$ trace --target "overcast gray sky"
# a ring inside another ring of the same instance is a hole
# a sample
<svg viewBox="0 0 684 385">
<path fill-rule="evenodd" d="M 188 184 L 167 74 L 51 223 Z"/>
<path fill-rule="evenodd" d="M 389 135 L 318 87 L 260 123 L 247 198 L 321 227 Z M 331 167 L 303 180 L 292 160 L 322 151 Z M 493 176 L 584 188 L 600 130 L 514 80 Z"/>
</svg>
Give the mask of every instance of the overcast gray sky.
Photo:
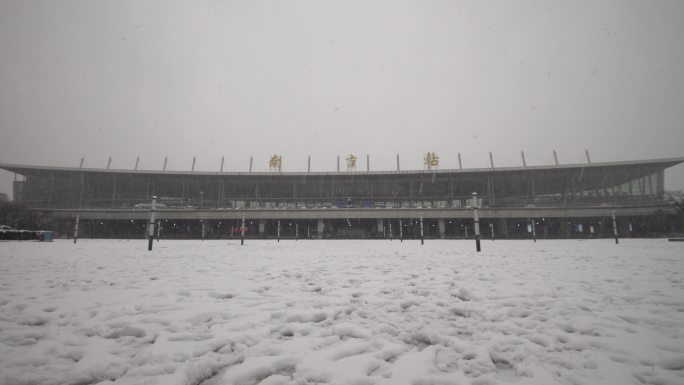
<svg viewBox="0 0 684 385">
<path fill-rule="evenodd" d="M 629 0 L 583 1 L 194 1 L 0 0 L 0 162 L 64 166 L 76 166 L 83 155 L 86 167 L 105 167 L 109 156 L 113 157 L 112 168 L 132 168 L 138 155 L 141 169 L 160 169 L 167 154 L 170 169 L 188 170 L 197 155 L 197 170 L 218 170 L 221 156 L 226 156 L 225 170 L 246 171 L 252 154 L 256 171 L 267 171 L 269 155 L 282 154 L 284 171 L 306 171 L 306 157 L 311 154 L 313 171 L 335 170 L 337 154 L 371 155 L 372 170 L 392 170 L 399 152 L 403 169 L 422 169 L 422 153 L 435 150 L 441 158 L 441 168 L 458 168 L 457 151 L 462 153 L 464 167 L 487 167 L 489 150 L 494 153 L 496 166 L 520 166 L 520 149 L 526 152 L 528 164 L 552 164 L 552 150 L 557 149 L 561 163 L 584 162 L 584 148 L 589 148 L 594 162 L 684 156 L 684 0 L 634 1 Z M 684 189 L 684 165 L 666 172 L 666 189 Z M 0 192 L 11 192 L 11 174 L 0 173 Z"/>
</svg>

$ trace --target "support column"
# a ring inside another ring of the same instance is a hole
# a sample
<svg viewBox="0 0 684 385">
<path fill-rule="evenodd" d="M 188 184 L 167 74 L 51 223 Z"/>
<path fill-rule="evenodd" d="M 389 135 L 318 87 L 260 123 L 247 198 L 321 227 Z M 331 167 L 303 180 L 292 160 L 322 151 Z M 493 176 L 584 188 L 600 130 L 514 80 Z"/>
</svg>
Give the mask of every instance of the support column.
<svg viewBox="0 0 684 385">
<path fill-rule="evenodd" d="M 425 244 L 424 243 L 424 228 L 423 213 L 421 212 L 419 213 L 420 227 L 420 235 L 421 245 Z"/>
<path fill-rule="evenodd" d="M 504 239 L 507 239 L 509 234 L 508 231 L 508 227 L 507 218 L 500 218 L 499 221 L 499 226 L 500 230 L 499 231 L 501 235 L 500 237 Z"/>
<path fill-rule="evenodd" d="M 568 218 L 559 218 L 559 236 L 565 236 L 570 239 L 572 225 L 569 222 Z"/>
<path fill-rule="evenodd" d="M 265 220 L 259 220 L 258 225 L 258 230 L 259 236 L 260 238 L 264 238 L 265 232 Z"/>
<path fill-rule="evenodd" d="M 440 239 L 445 239 L 446 229 L 446 228 L 445 220 L 442 218 L 439 219 L 438 220 L 438 226 Z"/>
<path fill-rule="evenodd" d="M 384 234 L 384 223 L 383 219 L 377 219 L 377 229 L 378 233 L 383 234 Z"/>
<path fill-rule="evenodd" d="M 318 239 L 322 239 L 324 230 L 324 220 L 320 218 L 317 220 L 317 224 L 316 231 L 317 229 L 316 238 Z"/>
</svg>

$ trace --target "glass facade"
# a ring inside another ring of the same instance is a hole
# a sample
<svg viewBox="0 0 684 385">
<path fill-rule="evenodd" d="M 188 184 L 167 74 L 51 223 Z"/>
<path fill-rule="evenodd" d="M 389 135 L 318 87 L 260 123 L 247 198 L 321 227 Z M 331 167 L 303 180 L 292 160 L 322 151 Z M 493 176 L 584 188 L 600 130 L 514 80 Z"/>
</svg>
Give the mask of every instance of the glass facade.
<svg viewBox="0 0 684 385">
<path fill-rule="evenodd" d="M 670 165 L 652 164 L 618 165 L 610 167 L 559 167 L 481 171 L 412 172 L 392 173 L 281 173 L 247 174 L 165 173 L 67 169 L 28 168 L 21 172 L 26 177 L 14 183 L 14 199 L 34 208 L 66 209 L 135 209 L 136 205 L 149 203 L 154 194 L 168 209 L 260 209 L 387 208 L 464 208 L 470 205 L 472 192 L 478 192 L 483 207 L 524 207 L 645 204 L 660 201 L 664 187 L 663 169 Z"/>
</svg>

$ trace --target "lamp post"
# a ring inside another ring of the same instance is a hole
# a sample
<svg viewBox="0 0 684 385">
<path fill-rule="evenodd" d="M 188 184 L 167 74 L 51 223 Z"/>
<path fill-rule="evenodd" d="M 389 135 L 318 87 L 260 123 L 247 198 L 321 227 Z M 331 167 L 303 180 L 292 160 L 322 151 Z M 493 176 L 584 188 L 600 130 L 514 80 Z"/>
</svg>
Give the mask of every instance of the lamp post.
<svg viewBox="0 0 684 385">
<path fill-rule="evenodd" d="M 400 237 L 400 242 L 403 242 L 403 221 L 401 218 L 399 221 Z"/>
<path fill-rule="evenodd" d="M 243 212 L 242 216 L 241 231 L 241 245 L 244 245 L 245 231 L 245 215 Z"/>
<path fill-rule="evenodd" d="M 77 214 L 75 219 L 74 234 L 74 238 L 73 240 L 74 244 L 77 243 L 78 235 L 78 231 L 80 216 L 81 215 Z"/>
<path fill-rule="evenodd" d="M 617 226 L 616 221 L 615 210 L 612 210 L 611 215 L 612 213 L 612 218 L 613 230 L 615 242 L 617 244 L 619 243 L 618 236 Z"/>
<path fill-rule="evenodd" d="M 157 197 L 153 195 L 152 200 L 150 215 L 150 218 L 148 226 L 148 236 L 149 240 L 148 245 L 148 251 L 151 251 L 153 247 L 154 231 L 155 221 L 156 209 L 156 205 Z"/>
<path fill-rule="evenodd" d="M 473 203 L 472 201 L 473 209 L 474 226 L 476 245 L 476 251 L 481 253 L 480 236 L 479 220 L 478 211 L 478 205 L 477 194 L 478 193 L 474 192 L 472 193 L 473 199 Z"/>
</svg>

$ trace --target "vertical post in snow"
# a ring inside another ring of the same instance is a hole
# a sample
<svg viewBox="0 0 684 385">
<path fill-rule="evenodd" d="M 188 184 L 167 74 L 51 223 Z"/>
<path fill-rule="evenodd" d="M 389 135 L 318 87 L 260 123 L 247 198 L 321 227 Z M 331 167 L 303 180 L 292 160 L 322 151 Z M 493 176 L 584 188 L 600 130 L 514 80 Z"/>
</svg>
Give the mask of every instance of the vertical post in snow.
<svg viewBox="0 0 684 385">
<path fill-rule="evenodd" d="M 281 225 L 281 221 L 279 219 L 277 222 L 277 242 L 281 241 L 280 240 Z"/>
<path fill-rule="evenodd" d="M 193 157 L 192 163 L 191 172 L 194 172 L 195 168 L 196 161 L 196 157 Z"/>
<path fill-rule="evenodd" d="M 220 172 L 223 172 L 224 166 L 224 155 L 223 157 L 222 155 L 221 160 Z"/>
<path fill-rule="evenodd" d="M 298 223 L 296 223 L 295 226 L 295 240 L 298 241 Z"/>
<path fill-rule="evenodd" d="M 521 151 L 521 155 L 523 166 L 523 167 L 527 167 L 526 162 L 524 151 Z"/>
<path fill-rule="evenodd" d="M 245 231 L 245 215 L 243 212 L 242 216 L 241 233 L 241 245 L 244 245 Z"/>
<path fill-rule="evenodd" d="M 83 168 L 85 158 L 83 156 L 80 160 L 80 163 L 79 168 Z"/>
<path fill-rule="evenodd" d="M 419 213 L 420 227 L 420 231 L 421 245 L 425 244 L 424 243 L 424 237 L 423 218 L 423 213 L 421 212 Z"/>
<path fill-rule="evenodd" d="M 558 159 L 556 151 L 557 150 L 553 150 L 553 154 L 555 163 L 555 165 L 559 165 Z"/>
<path fill-rule="evenodd" d="M 585 149 L 585 153 L 587 161 L 587 163 L 591 164 L 590 154 L 589 153 L 588 149 Z"/>
<path fill-rule="evenodd" d="M 78 213 L 76 216 L 74 230 L 74 240 L 73 238 L 74 244 L 77 243 L 78 235 L 78 231 L 80 216 Z"/>
<path fill-rule="evenodd" d="M 337 172 L 340 172 L 340 157 L 338 154 L 337 159 Z"/>
<path fill-rule="evenodd" d="M 111 155 L 108 159 L 108 161 L 106 169 L 109 170 L 111 165 L 112 159 Z"/>
<path fill-rule="evenodd" d="M 307 166 L 308 172 L 311 172 L 311 158 L 309 155 L 307 161 Z"/>
<path fill-rule="evenodd" d="M 492 152 L 489 152 L 490 164 L 492 169 L 494 169 L 493 155 Z"/>
<path fill-rule="evenodd" d="M 458 155 L 459 169 L 460 170 L 462 170 L 462 166 L 461 155 L 459 151 Z"/>
<path fill-rule="evenodd" d="M 161 229 L 161 222 L 160 219 L 157 223 L 157 241 L 158 243 L 160 239 Z"/>
<path fill-rule="evenodd" d="M 468 227 L 466 226 L 464 226 L 465 234 L 465 240 L 468 240 Z"/>
<path fill-rule="evenodd" d="M 536 236 L 536 225 L 534 217 L 531 221 L 532 231 L 533 240 L 536 244 L 537 237 Z"/>
<path fill-rule="evenodd" d="M 140 158 L 139 155 L 136 159 L 136 161 L 135 165 L 134 170 L 138 170 L 139 162 Z"/>
<path fill-rule="evenodd" d="M 148 251 L 151 251 L 153 247 L 154 231 L 156 211 L 156 205 L 157 197 L 153 195 L 150 213 L 150 219 L 148 225 Z"/>
<path fill-rule="evenodd" d="M 391 220 L 392 219 L 388 220 L 389 224 L 389 236 L 391 242 L 393 239 L 392 223 Z"/>
<path fill-rule="evenodd" d="M 615 210 L 612 210 L 611 215 L 612 213 L 613 234 L 614 232 L 615 243 L 618 244 L 619 242 L 618 237 L 618 233 L 616 219 Z"/>
<path fill-rule="evenodd" d="M 399 221 L 400 237 L 400 242 L 403 242 L 403 221 L 401 218 Z"/>
<path fill-rule="evenodd" d="M 307 240 L 310 239 L 310 226 L 307 225 Z"/>
<path fill-rule="evenodd" d="M 493 241 L 495 240 L 494 231 L 494 227 L 493 223 L 490 223 L 489 226 L 490 226 L 491 234 L 491 240 Z"/>
<path fill-rule="evenodd" d="M 253 162 L 253 158 L 254 157 L 250 156 L 249 169 L 250 174 L 252 171 Z"/>
<path fill-rule="evenodd" d="M 476 244 L 476 251 L 481 253 L 480 236 L 479 220 L 478 213 L 478 203 L 477 194 L 478 193 L 474 192 L 472 193 L 473 199 L 473 203 L 472 201 L 473 208 L 474 228 Z"/>
<path fill-rule="evenodd" d="M 370 166 L 369 161 L 370 163 L 369 156 L 367 153 L 367 172 L 371 171 L 370 170 Z"/>
<path fill-rule="evenodd" d="M 399 154 L 397 154 L 397 171 L 400 171 L 400 161 Z"/>
<path fill-rule="evenodd" d="M 168 157 L 166 156 L 164 159 L 163 167 L 162 171 L 166 171 L 166 169 Z"/>
<path fill-rule="evenodd" d="M 204 241 L 205 239 L 205 224 L 203 220 L 200 220 L 201 224 L 201 240 Z"/>
</svg>

